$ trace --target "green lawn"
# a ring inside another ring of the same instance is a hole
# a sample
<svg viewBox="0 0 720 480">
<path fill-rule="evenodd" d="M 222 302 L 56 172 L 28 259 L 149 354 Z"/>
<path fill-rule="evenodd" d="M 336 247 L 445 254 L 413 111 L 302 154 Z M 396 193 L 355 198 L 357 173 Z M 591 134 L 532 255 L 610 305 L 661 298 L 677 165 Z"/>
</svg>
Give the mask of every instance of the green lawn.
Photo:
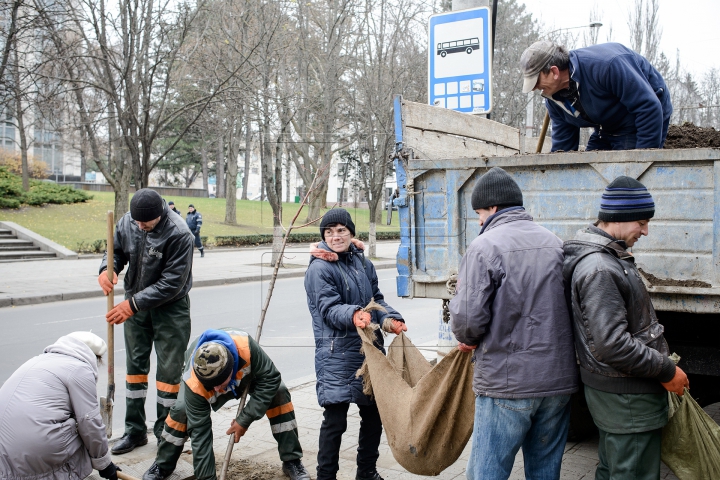
<svg viewBox="0 0 720 480">
<path fill-rule="evenodd" d="M 18 210 L 0 209 L 0 220 L 12 221 L 73 250 L 77 250 L 79 243 L 88 244 L 106 237 L 106 212 L 113 209 L 115 194 L 107 192 L 91 192 L 94 198 L 85 203 L 62 205 L 47 205 L 40 207 L 24 207 Z M 211 244 L 215 236 L 272 233 L 272 211 L 268 202 L 248 201 L 237 201 L 237 225 L 224 224 L 225 212 L 225 199 L 182 197 L 167 198 L 175 202 L 176 206 L 185 216 L 188 204 L 192 203 L 203 216 L 203 227 L 200 235 L 208 236 Z M 348 208 L 354 220 L 357 232 L 367 232 L 369 223 L 369 210 Z M 299 206 L 291 203 L 283 206 L 283 223 L 287 225 Z M 378 224 L 378 231 L 399 231 L 397 212 L 393 213 L 393 225 Z M 318 226 L 314 225 L 299 231 L 317 231 Z M 306 210 L 302 212 L 297 223 L 302 223 L 306 217 Z"/>
</svg>

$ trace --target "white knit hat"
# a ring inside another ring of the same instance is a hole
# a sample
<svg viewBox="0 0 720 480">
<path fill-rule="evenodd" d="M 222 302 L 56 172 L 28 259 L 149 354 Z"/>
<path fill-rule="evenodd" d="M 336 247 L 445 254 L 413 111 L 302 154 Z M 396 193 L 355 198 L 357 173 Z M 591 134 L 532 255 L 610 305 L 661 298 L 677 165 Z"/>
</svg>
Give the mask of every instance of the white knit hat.
<svg viewBox="0 0 720 480">
<path fill-rule="evenodd" d="M 82 342 L 88 346 L 96 356 L 103 356 L 107 351 L 107 346 L 104 340 L 97 335 L 91 332 L 87 331 L 77 331 L 69 334 L 67 336 L 74 338 Z"/>
</svg>

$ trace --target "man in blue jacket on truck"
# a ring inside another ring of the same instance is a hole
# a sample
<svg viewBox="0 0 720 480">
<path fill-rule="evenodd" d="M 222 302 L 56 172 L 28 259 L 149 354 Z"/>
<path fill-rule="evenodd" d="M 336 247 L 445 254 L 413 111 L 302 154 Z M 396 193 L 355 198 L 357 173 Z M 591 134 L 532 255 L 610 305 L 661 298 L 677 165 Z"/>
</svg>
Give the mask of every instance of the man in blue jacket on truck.
<svg viewBox="0 0 720 480">
<path fill-rule="evenodd" d="M 519 61 L 524 78 L 523 93 L 540 90 L 545 98 L 549 115 L 552 120 L 552 151 L 578 151 L 580 128 L 593 128 L 594 132 L 589 140 L 585 150 L 620 150 L 662 148 L 667 135 L 672 108 L 670 94 L 662 76 L 643 56 L 618 43 L 607 43 L 569 51 L 564 47 L 549 41 L 538 41 L 525 50 Z"/>
</svg>

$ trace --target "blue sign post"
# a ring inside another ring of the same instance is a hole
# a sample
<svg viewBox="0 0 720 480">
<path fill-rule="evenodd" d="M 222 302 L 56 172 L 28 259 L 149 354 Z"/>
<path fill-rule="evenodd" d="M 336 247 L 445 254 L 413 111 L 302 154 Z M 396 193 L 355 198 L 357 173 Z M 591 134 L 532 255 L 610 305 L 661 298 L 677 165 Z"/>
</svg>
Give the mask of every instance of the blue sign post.
<svg viewBox="0 0 720 480">
<path fill-rule="evenodd" d="M 428 88 L 430 105 L 468 113 L 481 114 L 489 113 L 492 108 L 491 57 L 492 47 L 491 42 L 490 9 L 485 7 L 433 15 L 430 19 L 429 28 L 429 79 Z"/>
</svg>

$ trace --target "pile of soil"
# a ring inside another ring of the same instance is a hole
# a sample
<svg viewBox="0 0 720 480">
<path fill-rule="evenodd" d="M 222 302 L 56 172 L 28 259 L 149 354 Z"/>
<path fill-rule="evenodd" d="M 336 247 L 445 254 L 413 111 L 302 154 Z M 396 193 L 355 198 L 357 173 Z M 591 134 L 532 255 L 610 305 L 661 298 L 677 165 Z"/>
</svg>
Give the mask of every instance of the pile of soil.
<svg viewBox="0 0 720 480">
<path fill-rule="evenodd" d="M 226 477 L 229 480 L 287 480 L 287 478 L 283 473 L 280 465 L 271 465 L 264 463 L 257 463 L 245 459 L 237 461 L 232 460 L 229 465 Z M 222 468 L 222 461 L 216 464 L 218 476 Z"/>
<path fill-rule="evenodd" d="M 713 286 L 709 283 L 697 280 L 686 280 L 666 279 L 662 279 L 655 276 L 640 269 L 638 270 L 652 286 L 675 286 L 682 287 L 705 288 L 710 288 Z"/>
<path fill-rule="evenodd" d="M 695 148 L 705 148 L 720 147 L 720 132 L 711 127 L 707 128 L 699 127 L 689 122 L 679 125 L 670 125 L 666 141 L 664 147 L 666 149 Z"/>
</svg>

